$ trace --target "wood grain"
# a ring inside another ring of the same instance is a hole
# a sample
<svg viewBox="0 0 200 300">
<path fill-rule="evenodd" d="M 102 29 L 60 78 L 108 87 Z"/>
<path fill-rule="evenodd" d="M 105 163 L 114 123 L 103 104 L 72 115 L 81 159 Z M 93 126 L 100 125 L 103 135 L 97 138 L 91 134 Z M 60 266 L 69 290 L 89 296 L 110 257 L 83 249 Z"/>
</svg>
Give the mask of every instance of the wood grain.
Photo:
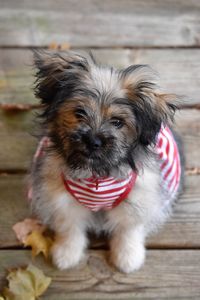
<svg viewBox="0 0 200 300">
<path fill-rule="evenodd" d="M 159 232 L 155 235 L 148 239 L 147 245 L 150 247 L 161 248 L 199 248 L 200 244 L 198 240 L 200 239 L 200 198 L 199 181 L 200 177 L 198 175 L 194 176 L 186 176 L 185 181 L 185 187 L 183 193 L 180 198 L 174 206 L 174 210 L 172 216 Z"/>
<path fill-rule="evenodd" d="M 33 84 L 35 80 L 33 73 L 33 59 L 32 52 L 29 50 L 23 51 L 25 50 L 10 50 L 0 49 L 0 103 L 36 103 L 37 101 L 34 96 L 33 91 Z"/>
<path fill-rule="evenodd" d="M 81 1 L 77 0 L 42 1 L 4 0 L 1 5 L 0 18 L 0 46 L 46 46 L 52 42 L 62 43 L 66 42 L 75 47 L 144 47 L 193 46 L 199 46 L 200 42 L 200 5 L 198 0 L 187 1 L 185 0 L 179 0 L 175 1 L 171 0 L 164 1 L 160 0 L 133 0 L 126 0 L 122 1 L 118 0 L 102 1 L 85 0 Z"/>
<path fill-rule="evenodd" d="M 16 223 L 24 219 L 30 215 L 29 210 L 28 203 L 26 197 L 26 185 L 25 176 L 16 175 L 0 175 L 0 201 L 1 209 L 2 213 L 0 219 L 0 233 L 1 231 L 0 240 L 0 247 L 10 247 L 15 246 L 20 244 L 16 241 L 16 237 L 11 227 Z"/>
<path fill-rule="evenodd" d="M 34 117 L 34 112 L 30 112 L 12 113 L 4 113 L 0 112 L 0 140 L 1 138 L 0 147 L 0 170 L 26 170 L 30 165 L 32 156 L 33 156 L 36 147 L 37 139 L 32 135 L 38 132 L 35 129 L 36 126 L 33 121 Z"/>
<path fill-rule="evenodd" d="M 200 63 L 199 59 L 200 53 L 200 49 L 148 49 L 129 50 L 127 49 L 107 49 L 97 50 L 93 49 L 93 54 L 98 58 L 96 59 L 104 64 L 114 65 L 116 67 L 121 68 L 126 67 L 132 64 L 149 64 L 159 73 L 161 85 L 166 91 L 176 93 L 181 96 L 183 95 L 181 103 L 183 105 L 191 105 L 200 103 Z M 34 98 L 33 89 L 33 84 L 35 80 L 34 76 L 34 71 L 32 66 L 33 62 L 32 54 L 30 50 L 12 49 L 7 50 L 3 49 L 0 49 L 0 103 L 34 103 L 32 104 L 38 103 L 38 100 Z M 76 51 L 83 53 L 80 49 L 73 49 Z"/>
<path fill-rule="evenodd" d="M 53 43 L 61 44 L 68 43 L 72 49 L 79 52 L 92 50 L 98 61 L 121 68 L 134 64 L 149 64 L 159 73 L 161 86 L 167 91 L 181 95 L 182 101 L 181 106 L 200 107 L 200 0 L 165 0 L 100 0 L 46 0 L 40 1 L 26 0 L 0 0 L 0 103 L 27 104 L 38 104 L 33 92 L 34 72 L 32 65 L 32 54 L 28 47 L 47 47 Z M 67 271 L 58 271 L 40 257 L 32 262 L 54 279 L 51 286 L 41 299 L 52 300 L 83 299 L 92 300 L 111 299 L 115 300 L 132 299 L 164 300 L 171 299 L 177 300 L 200 299 L 200 193 L 199 174 L 186 175 L 185 189 L 176 205 L 172 216 L 160 231 L 147 239 L 147 260 L 145 266 L 139 271 L 130 275 L 123 275 L 109 265 L 109 258 L 108 248 L 108 244 L 105 239 L 92 239 L 86 256 L 77 267 Z M 12 226 L 30 215 L 29 208 L 26 198 L 26 176 L 14 173 L 27 172 L 37 141 L 32 135 L 39 132 L 33 120 L 36 109 L 25 112 L 4 112 L 0 110 L 0 205 L 1 209 L 0 226 L 0 290 L 6 283 L 6 270 L 28 264 L 32 261 L 29 250 L 22 250 L 12 230 Z M 186 156 L 186 169 L 200 169 L 200 111 L 195 109 L 183 109 L 177 116 L 176 121 L 178 132 L 182 134 Z"/>
<path fill-rule="evenodd" d="M 161 248 L 165 247 L 170 248 L 200 248 L 200 194 L 199 175 L 194 175 L 192 176 L 187 176 L 186 179 L 185 188 L 184 192 L 178 201 L 174 208 L 174 213 L 167 223 L 160 232 L 148 239 L 147 246 L 151 248 Z M 1 192 L 0 201 L 0 205 L 2 213 L 0 220 L 0 246 L 1 248 L 17 246 L 19 245 L 12 230 L 12 226 L 17 222 L 22 220 L 30 215 L 26 198 L 26 187 L 24 175 L 0 175 L 0 188 Z M 105 246 L 105 242 L 99 239 L 98 243 L 98 247 Z M 91 244 L 91 247 L 97 247 L 96 242 Z"/>
<path fill-rule="evenodd" d="M 175 125 L 174 127 L 180 135 L 182 139 L 185 156 L 185 164 L 187 169 L 194 168 L 199 168 L 200 166 L 200 157 L 199 153 L 200 145 L 200 110 L 190 109 L 192 110 L 180 110 L 177 114 L 175 120 Z"/>
<path fill-rule="evenodd" d="M 42 269 L 45 274 L 53 279 L 51 285 L 41 299 L 56 300 L 59 294 L 59 300 L 76 299 L 86 299 L 90 300 L 97 299 L 113 299 L 149 299 L 147 300 L 164 299 L 200 299 L 200 287 L 199 283 L 200 275 L 200 250 L 166 251 L 153 250 L 147 252 L 147 258 L 146 263 L 141 270 L 129 275 L 121 274 L 113 267 L 108 264 L 108 251 L 90 251 L 84 260 L 77 267 L 67 271 L 58 271 L 49 264 L 45 263 L 41 257 L 33 261 L 35 265 Z M 30 251 L 4 251 L 0 250 L 0 288 L 6 283 L 4 279 L 6 274 L 5 270 L 26 265 L 31 262 Z"/>
<path fill-rule="evenodd" d="M 37 139 L 33 135 L 38 134 L 39 130 L 35 123 L 35 118 L 36 110 L 31 110 L 33 111 L 14 113 L 6 113 L 0 112 L 0 170 L 27 170 L 30 165 L 32 157 L 36 147 Z M 197 167 L 198 169 L 200 166 L 200 158 L 199 154 L 200 144 L 200 110 L 182 110 L 177 113 L 176 123 L 175 126 L 182 137 L 184 144 L 186 160 L 186 168 L 189 169 Z"/>
<path fill-rule="evenodd" d="M 135 50 L 125 49 L 105 49 L 97 50 L 93 49 L 93 53 L 99 62 L 121 68 L 126 67 L 132 64 L 148 64 L 159 73 L 161 85 L 166 91 L 176 93 L 181 96 L 183 95 L 181 103 L 184 107 L 184 105 L 200 104 L 200 62 L 199 58 L 200 54 L 200 49 L 139 49 Z M 35 80 L 34 76 L 34 71 L 32 66 L 33 62 L 32 54 L 30 50 L 14 49 L 0 49 L 0 103 L 38 103 L 38 100 L 34 98 L 33 89 L 33 84 Z M 79 48 L 74 50 L 82 53 Z"/>
</svg>

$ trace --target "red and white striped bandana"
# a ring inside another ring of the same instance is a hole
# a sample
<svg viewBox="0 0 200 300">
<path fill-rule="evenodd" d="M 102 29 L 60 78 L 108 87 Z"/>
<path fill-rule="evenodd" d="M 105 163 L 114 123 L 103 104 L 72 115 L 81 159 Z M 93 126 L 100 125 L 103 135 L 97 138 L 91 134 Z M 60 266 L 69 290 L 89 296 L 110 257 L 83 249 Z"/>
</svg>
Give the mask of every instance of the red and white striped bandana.
<svg viewBox="0 0 200 300">
<path fill-rule="evenodd" d="M 162 127 L 158 135 L 155 150 L 158 155 L 160 161 L 161 179 L 161 183 L 164 188 L 164 189 L 171 197 L 169 198 L 173 199 L 178 189 L 180 181 L 181 175 L 181 169 L 180 158 L 177 145 L 174 139 L 173 135 L 171 131 L 168 127 Z"/>
<path fill-rule="evenodd" d="M 77 180 L 68 179 L 63 176 L 63 181 L 67 190 L 72 194 L 77 201 L 93 211 L 97 211 L 101 209 L 108 210 L 115 207 L 121 203 L 125 199 L 126 199 L 133 186 L 134 186 L 137 175 L 131 171 L 127 178 L 117 179 L 113 177 L 109 177 L 99 178 L 93 177 L 85 179 L 75 179 Z"/>
<path fill-rule="evenodd" d="M 94 177 L 83 179 L 74 179 L 65 177 L 61 172 L 62 179 L 67 191 L 81 204 L 93 211 L 108 210 L 115 207 L 125 200 L 130 192 L 134 187 L 137 176 L 136 172 L 130 171 L 127 177 L 122 179 L 111 177 L 98 178 Z M 171 199 L 175 194 L 179 185 L 181 173 L 180 166 L 180 159 L 176 143 L 170 130 L 168 127 L 162 127 L 158 135 L 156 144 L 154 150 L 158 155 L 160 161 L 161 179 L 161 183 L 166 191 L 171 195 Z M 44 148 L 49 146 L 49 140 L 46 136 L 40 142 L 34 157 L 34 162 L 39 156 L 44 155 Z M 31 197 L 31 193 L 29 190 L 29 197 Z"/>
</svg>

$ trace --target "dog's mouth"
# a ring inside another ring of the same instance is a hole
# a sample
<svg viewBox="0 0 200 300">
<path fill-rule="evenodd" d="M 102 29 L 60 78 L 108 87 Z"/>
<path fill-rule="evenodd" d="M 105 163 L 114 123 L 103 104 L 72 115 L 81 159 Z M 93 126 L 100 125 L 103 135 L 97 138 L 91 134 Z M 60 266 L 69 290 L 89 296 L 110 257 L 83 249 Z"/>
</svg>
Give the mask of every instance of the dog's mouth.
<svg viewBox="0 0 200 300">
<path fill-rule="evenodd" d="M 86 163 L 88 160 L 88 164 L 91 161 L 95 161 L 95 160 L 99 161 L 102 160 L 102 164 L 105 159 L 105 155 L 104 157 L 103 151 L 99 150 L 94 151 L 82 150 L 77 150 L 72 153 L 72 155 L 74 158 L 77 157 L 82 158 Z"/>
<path fill-rule="evenodd" d="M 82 150 L 76 150 L 78 151 L 73 151 L 67 158 L 67 164 L 71 169 L 72 170 L 90 170 L 93 174 L 97 174 L 99 176 L 104 176 L 108 174 L 110 170 L 110 165 L 108 157 L 100 151 L 101 150 L 90 152 L 92 151 Z"/>
<path fill-rule="evenodd" d="M 95 159 L 93 160 L 97 159 L 101 159 L 103 155 L 102 151 L 100 150 L 96 150 L 94 151 L 81 151 L 80 154 L 87 159 Z"/>
<path fill-rule="evenodd" d="M 114 142 L 114 138 L 102 138 L 101 144 L 98 139 L 93 141 L 93 140 L 88 142 L 88 140 L 82 142 L 78 140 L 75 140 L 75 138 L 71 139 L 71 143 L 69 143 L 63 152 L 64 157 L 67 167 L 70 168 L 71 172 L 77 172 L 78 169 L 82 172 L 88 171 L 99 176 L 106 176 L 114 169 L 118 168 L 120 159 L 120 153 L 115 149 L 117 148 Z"/>
</svg>

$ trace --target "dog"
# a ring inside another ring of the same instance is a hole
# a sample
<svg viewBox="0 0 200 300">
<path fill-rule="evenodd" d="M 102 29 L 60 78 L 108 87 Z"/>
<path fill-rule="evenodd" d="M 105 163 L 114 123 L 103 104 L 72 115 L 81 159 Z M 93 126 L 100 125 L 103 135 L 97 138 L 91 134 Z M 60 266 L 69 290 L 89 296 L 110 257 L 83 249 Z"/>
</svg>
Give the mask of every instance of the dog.
<svg viewBox="0 0 200 300">
<path fill-rule="evenodd" d="M 37 215 L 41 222 L 49 226 L 55 233 L 55 239 L 51 253 L 54 264 L 60 269 L 67 269 L 75 266 L 81 261 L 88 244 L 87 233 L 91 231 L 98 233 L 104 232 L 109 236 L 110 244 L 110 262 L 122 272 L 129 273 L 138 269 L 143 265 L 145 258 L 145 238 L 165 222 L 171 211 L 172 205 L 179 195 L 183 184 L 183 169 L 182 150 L 170 128 L 171 121 L 179 104 L 178 98 L 172 94 L 167 94 L 161 91 L 157 84 L 157 77 L 154 71 L 147 65 L 132 65 L 123 69 L 118 69 L 98 64 L 92 55 L 82 55 L 71 52 L 44 52 L 40 51 L 35 53 L 35 65 L 37 69 L 35 89 L 35 96 L 41 99 L 42 109 L 40 116 L 41 135 L 39 145 L 32 164 L 30 175 L 30 182 L 31 206 L 33 213 Z"/>
</svg>

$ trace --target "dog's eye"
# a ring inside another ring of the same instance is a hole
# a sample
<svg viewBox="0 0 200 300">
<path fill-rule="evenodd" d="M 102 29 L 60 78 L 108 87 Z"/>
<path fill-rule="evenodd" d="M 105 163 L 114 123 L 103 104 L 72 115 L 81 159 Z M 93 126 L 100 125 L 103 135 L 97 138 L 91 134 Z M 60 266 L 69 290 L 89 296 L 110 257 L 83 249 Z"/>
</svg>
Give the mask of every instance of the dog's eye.
<svg viewBox="0 0 200 300">
<path fill-rule="evenodd" d="M 120 119 L 114 118 L 111 120 L 111 124 L 118 129 L 122 128 L 124 125 L 124 121 Z"/>
<path fill-rule="evenodd" d="M 75 111 L 75 116 L 79 119 L 83 118 L 87 116 L 86 111 L 82 108 L 77 108 Z"/>
</svg>

